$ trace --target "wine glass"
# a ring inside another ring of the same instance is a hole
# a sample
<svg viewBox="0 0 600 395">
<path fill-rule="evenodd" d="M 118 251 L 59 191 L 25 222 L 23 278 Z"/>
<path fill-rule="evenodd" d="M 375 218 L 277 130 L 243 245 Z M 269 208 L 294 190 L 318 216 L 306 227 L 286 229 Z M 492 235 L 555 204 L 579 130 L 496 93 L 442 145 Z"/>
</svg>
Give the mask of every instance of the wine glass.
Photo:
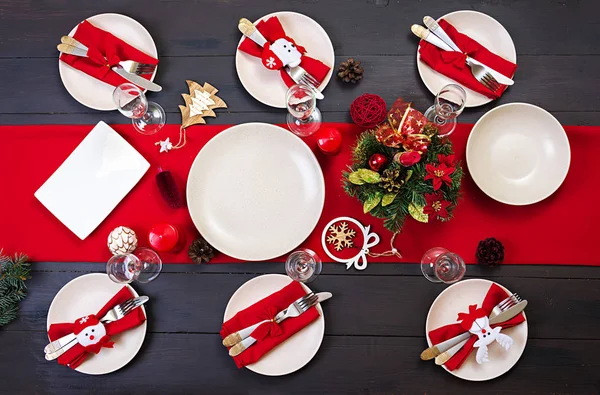
<svg viewBox="0 0 600 395">
<path fill-rule="evenodd" d="M 311 135 L 317 131 L 320 127 L 322 122 L 322 118 L 321 113 L 316 106 L 316 97 L 314 91 L 306 85 L 302 84 L 298 84 L 290 87 L 286 94 L 286 105 L 288 112 L 286 119 L 289 129 L 295 134 L 301 137 L 306 137 Z"/>
<path fill-rule="evenodd" d="M 448 84 L 442 88 L 435 98 L 434 104 L 424 114 L 428 120 L 436 125 L 438 129 L 440 137 L 448 136 L 452 133 L 457 123 L 456 119 L 462 112 L 465 106 L 466 100 L 466 92 L 461 86 L 454 84 Z"/>
<path fill-rule="evenodd" d="M 162 267 L 162 261 L 159 255 L 152 249 L 143 247 L 137 249 L 132 253 L 115 255 L 108 261 L 106 270 L 109 277 L 112 281 L 119 283 L 129 283 L 136 281 L 143 283 L 147 283 L 153 280 L 160 274 Z"/>
<path fill-rule="evenodd" d="M 427 251 L 423 256 L 421 260 L 421 269 L 423 274 L 429 281 L 437 283 L 442 282 L 448 284 L 454 283 L 462 279 L 466 271 L 466 265 L 463 259 L 458 255 L 453 253 L 442 247 L 436 247 Z"/>
<path fill-rule="evenodd" d="M 287 259 L 285 264 L 286 272 L 290 278 L 291 278 L 295 281 L 308 283 L 314 280 L 320 273 L 322 269 L 322 262 L 318 255 L 313 251 L 309 249 L 299 249 L 299 250 L 292 252 Z"/>
<path fill-rule="evenodd" d="M 131 83 L 123 83 L 115 88 L 113 92 L 113 100 L 120 112 L 127 117 L 132 119 L 132 123 L 137 131 L 145 135 L 152 135 L 159 131 L 164 125 L 166 121 L 166 115 L 164 109 L 157 103 L 148 101 L 144 93 L 135 85 Z"/>
</svg>

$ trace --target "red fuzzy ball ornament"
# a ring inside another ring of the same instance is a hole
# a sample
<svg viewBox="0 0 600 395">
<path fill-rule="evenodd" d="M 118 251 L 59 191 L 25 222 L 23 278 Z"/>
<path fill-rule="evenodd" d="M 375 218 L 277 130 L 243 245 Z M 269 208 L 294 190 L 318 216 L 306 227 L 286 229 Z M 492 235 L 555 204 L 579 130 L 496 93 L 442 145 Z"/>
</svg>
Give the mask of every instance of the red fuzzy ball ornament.
<svg viewBox="0 0 600 395">
<path fill-rule="evenodd" d="M 387 158 L 384 155 L 377 153 L 371 156 L 368 163 L 369 163 L 369 167 L 374 171 L 378 172 L 387 162 Z"/>
<path fill-rule="evenodd" d="M 380 96 L 373 94 L 363 94 L 357 98 L 351 103 L 350 112 L 351 117 L 355 124 L 363 128 L 369 129 L 373 128 L 385 120 L 387 113 L 387 107 L 385 101 Z"/>
</svg>

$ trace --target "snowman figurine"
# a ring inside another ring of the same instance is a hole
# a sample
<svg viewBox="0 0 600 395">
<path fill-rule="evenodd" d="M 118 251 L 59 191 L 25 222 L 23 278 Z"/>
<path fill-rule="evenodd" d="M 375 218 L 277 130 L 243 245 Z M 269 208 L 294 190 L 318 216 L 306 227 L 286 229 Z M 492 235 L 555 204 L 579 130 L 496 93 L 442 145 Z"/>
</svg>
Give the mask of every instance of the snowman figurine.
<svg viewBox="0 0 600 395">
<path fill-rule="evenodd" d="M 286 66 L 293 67 L 300 66 L 302 55 L 301 49 L 297 48 L 295 42 L 290 38 L 280 38 L 271 43 L 266 43 L 262 55 L 262 62 L 264 66 L 272 70 L 277 70 Z"/>
<path fill-rule="evenodd" d="M 114 343 L 109 341 L 110 339 L 106 332 L 106 328 L 104 326 L 95 315 L 90 315 L 79 318 L 75 322 L 73 332 L 76 336 L 78 343 L 84 347 L 86 351 L 95 353 L 95 354 L 99 353 L 102 347 L 107 347 L 112 348 Z"/>
<path fill-rule="evenodd" d="M 478 364 L 489 362 L 488 353 L 488 346 L 495 341 L 499 343 L 505 350 L 509 350 L 513 343 L 513 339 L 505 334 L 500 333 L 502 327 L 496 327 L 492 329 L 490 326 L 488 317 L 486 311 L 481 308 L 477 309 L 477 305 L 471 305 L 469 308 L 469 313 L 459 313 L 458 318 L 463 328 L 473 334 L 477 335 L 478 339 L 473 346 L 478 348 L 476 355 L 476 360 Z"/>
</svg>

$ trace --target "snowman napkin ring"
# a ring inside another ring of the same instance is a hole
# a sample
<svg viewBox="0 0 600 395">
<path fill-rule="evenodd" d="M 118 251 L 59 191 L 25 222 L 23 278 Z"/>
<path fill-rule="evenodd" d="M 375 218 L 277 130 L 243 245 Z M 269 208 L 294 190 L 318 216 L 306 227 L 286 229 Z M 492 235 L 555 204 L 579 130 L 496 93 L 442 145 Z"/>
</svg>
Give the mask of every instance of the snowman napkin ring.
<svg viewBox="0 0 600 395">
<path fill-rule="evenodd" d="M 462 328 L 477 336 L 478 340 L 474 343 L 474 347 L 478 348 L 476 354 L 476 360 L 478 364 L 489 362 L 488 353 L 488 346 L 495 341 L 499 343 L 505 350 L 509 350 L 513 343 L 513 339 L 507 335 L 500 333 L 502 328 L 498 326 L 492 329 L 490 326 L 488 317 L 486 311 L 482 308 L 477 309 L 477 305 L 469 305 L 469 313 L 458 313 L 458 319 L 461 323 Z"/>
<path fill-rule="evenodd" d="M 346 264 L 346 270 L 353 266 L 358 270 L 364 270 L 367 266 L 367 255 L 369 255 L 369 249 L 375 246 L 381 241 L 377 234 L 370 232 L 370 225 L 364 227 L 360 222 L 353 218 L 347 217 L 338 217 L 329 222 L 325 227 L 322 234 L 322 246 L 326 254 L 332 259 L 338 262 Z M 358 253 L 354 256 L 350 258 L 341 258 L 334 255 L 327 246 L 327 243 L 334 244 L 337 252 L 346 247 L 352 247 L 353 243 L 352 239 L 355 235 L 355 231 L 348 228 L 347 222 L 351 222 L 359 228 L 363 235 L 363 244 Z M 334 226 L 337 222 L 341 222 L 338 226 Z"/>
</svg>

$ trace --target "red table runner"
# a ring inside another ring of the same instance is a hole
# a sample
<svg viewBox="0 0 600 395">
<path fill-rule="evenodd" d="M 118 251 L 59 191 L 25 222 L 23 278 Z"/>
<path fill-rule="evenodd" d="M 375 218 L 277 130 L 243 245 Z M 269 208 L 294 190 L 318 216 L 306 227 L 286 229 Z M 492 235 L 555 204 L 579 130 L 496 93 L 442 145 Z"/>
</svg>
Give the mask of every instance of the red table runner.
<svg viewBox="0 0 600 395">
<path fill-rule="evenodd" d="M 62 224 L 34 197 L 34 193 L 58 167 L 92 129 L 92 125 L 51 125 L 47 126 L 0 126 L 0 186 L 0 246 L 6 254 L 19 251 L 29 254 L 33 261 L 58 261 L 105 262 L 110 256 L 106 243 L 107 236 L 114 227 L 121 225 L 129 226 L 137 232 L 141 245 L 147 245 L 147 233 L 152 225 L 168 221 L 183 230 L 188 245 L 197 234 L 186 209 L 171 210 L 160 197 L 155 181 L 158 166 L 171 171 L 183 192 L 191 164 L 198 152 L 208 140 L 229 126 L 223 125 L 192 126 L 188 131 L 188 145 L 182 149 L 160 154 L 154 143 L 167 137 L 176 142 L 180 125 L 168 125 L 155 136 L 144 136 L 137 133 L 131 125 L 113 125 L 152 165 L 149 171 L 98 228 L 82 242 Z M 600 140 L 600 127 L 565 126 L 571 144 L 572 156 L 570 171 L 564 183 L 556 193 L 542 202 L 528 206 L 510 206 L 496 202 L 481 192 L 469 177 L 464 158 L 466 141 L 472 125 L 461 124 L 451 137 L 458 157 L 462 160 L 465 173 L 463 188 L 464 196 L 454 213 L 455 217 L 451 222 L 424 224 L 408 219 L 401 234 L 396 238 L 396 245 L 404 255 L 403 262 L 418 262 L 425 251 L 433 246 L 442 246 L 462 256 L 469 263 L 475 263 L 475 252 L 478 241 L 487 237 L 496 237 L 505 244 L 505 264 L 567 264 L 600 265 L 600 257 L 589 245 L 594 245 L 600 214 L 595 201 L 598 179 L 592 166 Z M 382 240 L 373 252 L 388 250 L 391 233 L 383 228 L 382 221 L 362 213 L 362 205 L 356 200 L 345 196 L 341 186 L 341 172 L 350 163 L 350 148 L 361 129 L 349 124 L 328 124 L 343 132 L 344 142 L 340 155 L 329 157 L 317 152 L 326 181 L 326 198 L 324 210 L 319 224 L 303 245 L 316 251 L 324 260 L 328 260 L 320 244 L 321 232 L 328 221 L 339 216 L 354 217 L 380 235 Z M 178 252 L 160 254 L 166 263 L 190 263 L 186 248 Z M 212 262 L 235 262 L 232 258 L 217 253 Z M 370 262 L 399 260 L 394 257 L 368 258 Z M 305 140 L 316 151 L 315 138 Z"/>
</svg>

